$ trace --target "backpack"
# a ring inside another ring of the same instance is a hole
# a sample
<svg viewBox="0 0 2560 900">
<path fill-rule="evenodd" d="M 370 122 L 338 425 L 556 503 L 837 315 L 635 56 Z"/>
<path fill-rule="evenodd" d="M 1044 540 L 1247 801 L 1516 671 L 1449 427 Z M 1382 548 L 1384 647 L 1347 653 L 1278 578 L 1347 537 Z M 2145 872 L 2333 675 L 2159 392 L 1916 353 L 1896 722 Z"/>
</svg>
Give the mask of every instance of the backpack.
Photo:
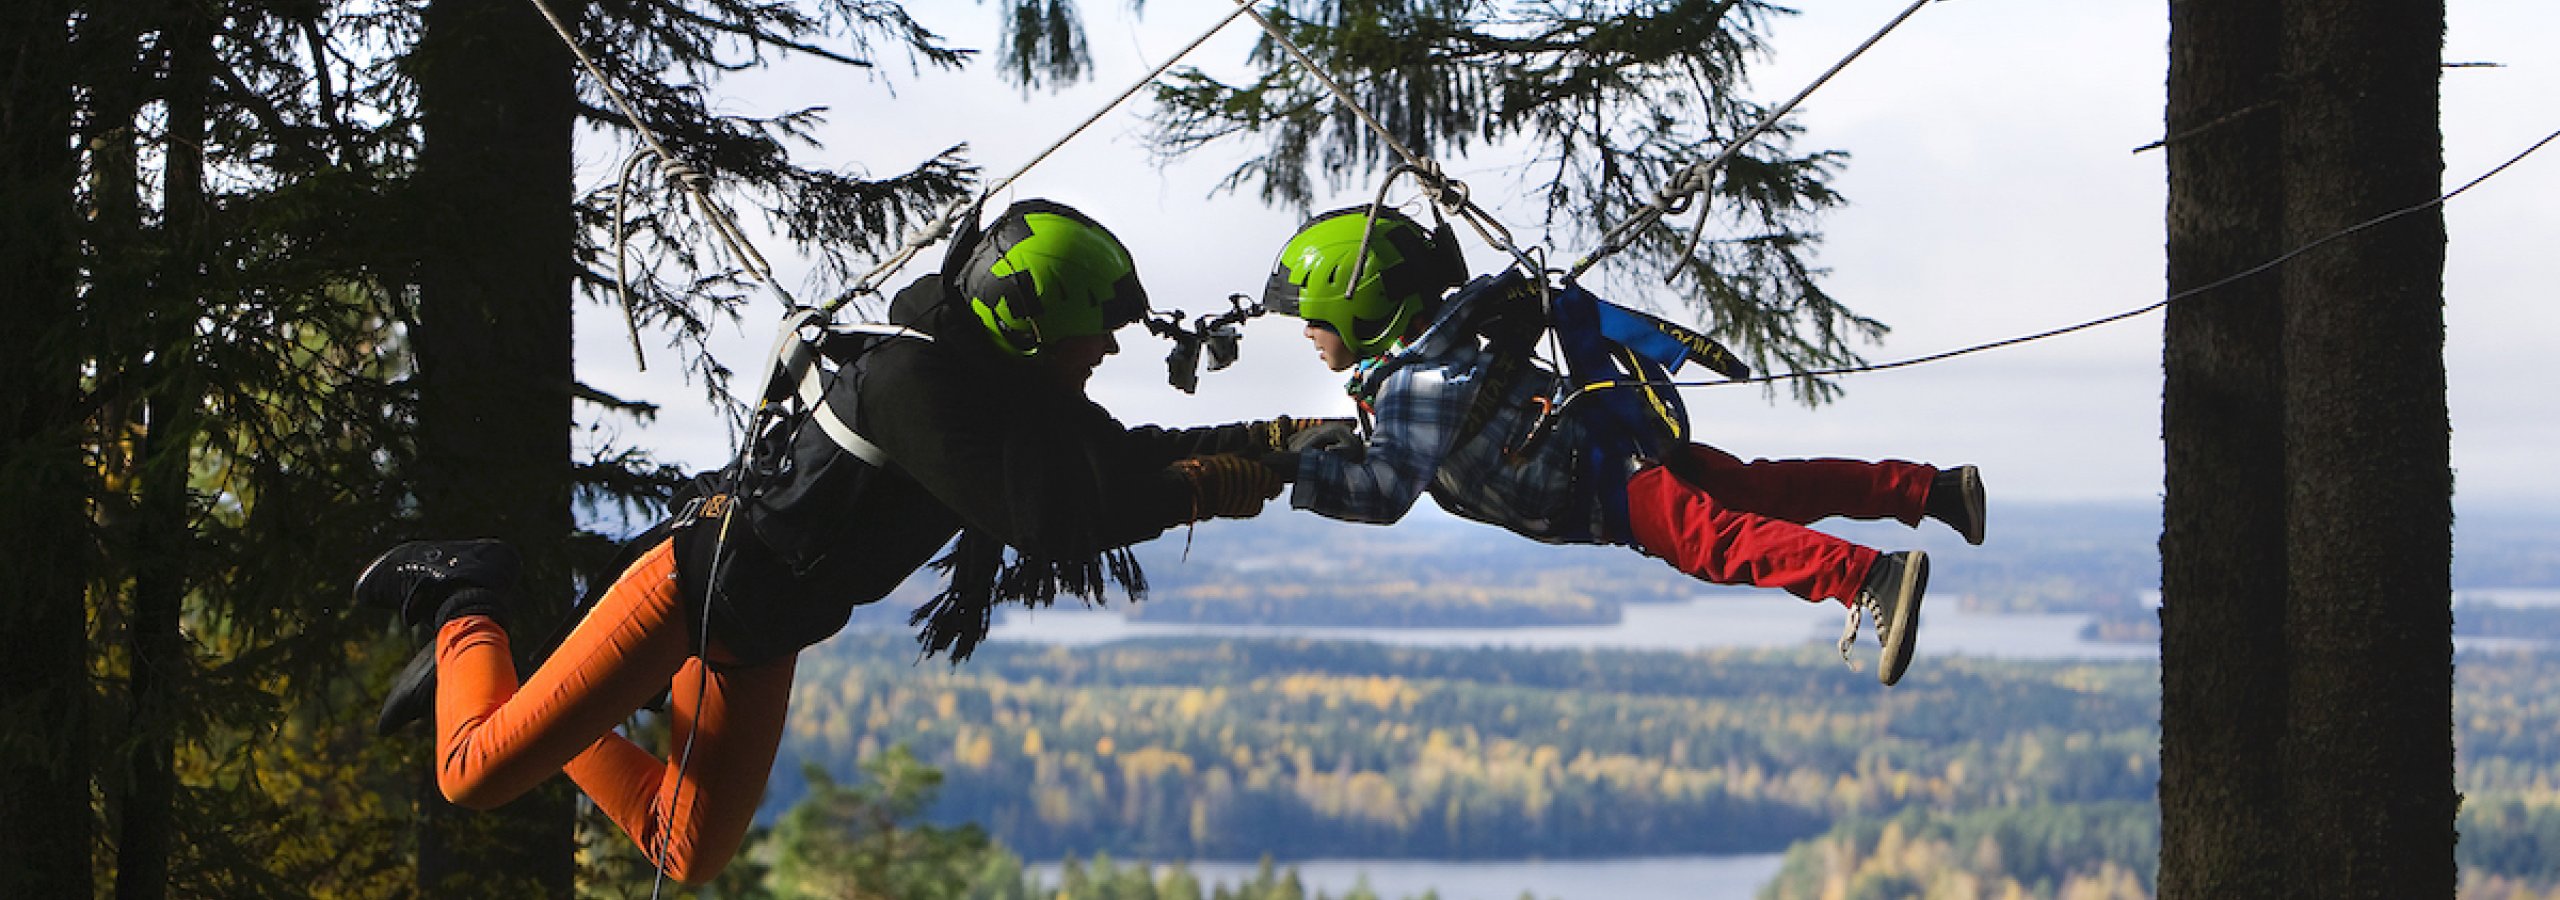
<svg viewBox="0 0 2560 900">
<path fill-rule="evenodd" d="M 1540 290 L 1517 268 L 1473 280 L 1453 295 L 1452 302 L 1465 301 L 1474 312 L 1469 326 L 1484 338 L 1497 366 L 1460 426 L 1460 441 L 1473 437 L 1509 392 L 1508 384 L 1533 368 L 1526 363 L 1539 336 L 1554 334 L 1564 370 L 1534 424 L 1507 453 L 1526 454 L 1568 415 L 1581 426 L 1589 483 L 1597 486 L 1606 526 L 1619 535 L 1627 528 L 1625 489 L 1631 458 L 1659 458 L 1691 435 L 1685 407 L 1672 378 L 1691 360 L 1733 379 L 1749 378 L 1752 370 L 1712 338 L 1686 327 L 1605 301 L 1570 279 L 1545 293 L 1545 310 L 1539 310 Z"/>
</svg>

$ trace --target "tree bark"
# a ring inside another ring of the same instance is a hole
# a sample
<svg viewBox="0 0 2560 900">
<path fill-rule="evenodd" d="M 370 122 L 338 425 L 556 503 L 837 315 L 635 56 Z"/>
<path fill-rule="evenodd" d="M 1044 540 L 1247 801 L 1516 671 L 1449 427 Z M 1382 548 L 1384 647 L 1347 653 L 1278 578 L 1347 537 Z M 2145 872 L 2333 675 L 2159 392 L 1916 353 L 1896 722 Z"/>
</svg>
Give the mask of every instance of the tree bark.
<svg viewBox="0 0 2560 900">
<path fill-rule="evenodd" d="M 2293 257 L 2267 273 L 2172 304 L 2165 344 L 2164 438 L 2168 465 L 2163 550 L 2162 856 L 2161 897 L 2450 898 L 2455 890 L 2450 583 L 2451 489 L 2442 314 L 2443 219 L 2430 207 Z M 2326 0 L 2172 1 L 2170 105 L 2170 286 L 2182 290 L 2435 198 L 2443 175 L 2437 89 L 2444 16 L 2442 3 L 2358 4 Z"/>
<path fill-rule="evenodd" d="M 2451 898 L 2455 890 L 2450 573 L 2452 515 L 2442 278 L 2446 239 L 2441 208 L 2430 208 L 2304 254 L 2292 262 L 2283 284 L 2287 418 L 2289 702 L 2283 766 L 2292 782 L 2287 873 L 2294 896 L 2332 898 Z M 2423 203 L 2440 193 L 2443 165 L 2438 117 L 2438 81 L 2445 13 L 2441 0 L 2384 4 L 2287 0 L 2283 61 L 2291 86 L 2283 117 L 2287 244 L 2301 245 L 2387 213 Z"/>
<path fill-rule="evenodd" d="M 190 661 L 180 635 L 191 531 L 189 485 L 201 393 L 194 369 L 195 324 L 202 308 L 198 267 L 205 256 L 206 205 L 204 180 L 208 85 L 213 76 L 210 24 L 192 4 L 176 3 L 164 7 L 161 34 L 170 54 L 164 93 L 166 113 L 159 270 L 145 302 L 153 306 L 145 328 L 153 358 L 133 362 L 147 385 L 133 539 L 133 603 L 129 635 L 132 743 L 126 763 L 127 792 L 120 810 L 115 889 L 117 900 L 156 900 L 168 896 L 175 832 L 177 781 L 174 766 L 180 684 Z"/>
<path fill-rule="evenodd" d="M 77 178 L 72 86 L 80 79 L 68 31 L 73 7 L 65 0 L 16 0 L 0 5 L 0 273 L 0 371 L 0 497 L 8 498 L 0 538 L 14 561 L 0 590 L 0 720 L 25 724 L 0 743 L 0 897 L 78 897 L 93 895 L 91 789 L 85 583 L 92 560 L 86 507 L 91 476 L 82 451 L 81 359 L 73 352 L 77 305 Z"/>
<path fill-rule="evenodd" d="M 2281 270 L 2176 300 L 2167 309 L 2164 328 L 2162 606 L 2161 862 L 2158 886 L 2162 900 L 2283 896 L 2286 819 L 2278 747 L 2285 728 L 2285 545 Z M 2276 55 L 2281 0 L 2172 0 L 2166 125 L 2168 162 L 2167 281 L 2173 293 L 2201 287 L 2274 257 L 2282 251 L 2279 106 L 2282 98 Z"/>
<path fill-rule="evenodd" d="M 535 10 L 520 0 L 433 0 L 427 8 L 416 63 L 425 138 L 418 178 L 424 200 L 435 207 L 425 240 L 415 340 L 420 370 L 418 492 L 428 534 L 444 538 L 491 536 L 507 539 L 526 554 L 529 569 L 511 625 L 519 636 L 536 635 L 565 607 L 569 588 L 559 552 L 573 528 L 570 504 L 571 321 L 574 241 L 572 137 L 576 107 L 571 56 Z M 559 780 L 490 814 L 466 814 L 444 803 L 427 778 L 419 883 L 432 896 L 567 896 L 574 877 L 573 796 Z M 552 6 L 574 21 L 578 5 L 553 0 Z"/>
</svg>

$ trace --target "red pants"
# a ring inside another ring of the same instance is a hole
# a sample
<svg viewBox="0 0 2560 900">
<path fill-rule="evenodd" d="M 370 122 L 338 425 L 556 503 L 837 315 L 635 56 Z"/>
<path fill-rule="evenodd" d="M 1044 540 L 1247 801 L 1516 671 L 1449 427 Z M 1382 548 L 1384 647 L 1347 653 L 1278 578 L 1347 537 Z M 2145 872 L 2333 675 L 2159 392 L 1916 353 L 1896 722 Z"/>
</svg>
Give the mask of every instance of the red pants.
<svg viewBox="0 0 2560 900">
<path fill-rule="evenodd" d="M 672 539 L 649 550 L 625 572 L 557 650 L 519 688 L 506 632 L 487 616 L 463 616 L 444 624 L 437 638 L 437 772 L 440 788 L 453 803 L 481 810 L 504 804 L 562 769 L 673 879 L 699 885 L 719 872 L 739 848 L 761 798 L 783 728 L 794 666 L 792 657 L 750 668 L 714 670 L 694 654 L 676 581 Z M 677 754 L 689 752 L 690 762 L 663 761 L 611 730 L 663 688 L 671 688 L 671 736 Z"/>
<path fill-rule="evenodd" d="M 1705 582 L 1781 588 L 1809 601 L 1853 598 L 1879 553 L 1803 526 L 1831 515 L 1867 519 L 1893 518 L 1914 526 L 1923 518 L 1934 467 L 1909 462 L 1826 459 L 1743 462 L 1715 448 L 1693 444 L 1681 469 L 1690 479 L 1675 476 L 1669 466 L 1652 466 L 1633 475 L 1628 484 L 1629 522 L 1636 547 Z"/>
</svg>

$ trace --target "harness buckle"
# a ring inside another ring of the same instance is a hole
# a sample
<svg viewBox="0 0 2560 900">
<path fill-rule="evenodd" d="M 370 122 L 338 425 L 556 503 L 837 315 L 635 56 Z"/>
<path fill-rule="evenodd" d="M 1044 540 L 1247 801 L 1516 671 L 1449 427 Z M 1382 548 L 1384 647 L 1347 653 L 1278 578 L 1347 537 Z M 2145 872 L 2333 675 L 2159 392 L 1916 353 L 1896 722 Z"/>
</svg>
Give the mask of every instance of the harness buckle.
<svg viewBox="0 0 2560 900">
<path fill-rule="evenodd" d="M 730 507 L 730 495 L 723 493 L 706 496 L 695 496 L 670 515 L 673 529 L 680 530 L 691 526 L 699 521 L 721 519 Z"/>
</svg>

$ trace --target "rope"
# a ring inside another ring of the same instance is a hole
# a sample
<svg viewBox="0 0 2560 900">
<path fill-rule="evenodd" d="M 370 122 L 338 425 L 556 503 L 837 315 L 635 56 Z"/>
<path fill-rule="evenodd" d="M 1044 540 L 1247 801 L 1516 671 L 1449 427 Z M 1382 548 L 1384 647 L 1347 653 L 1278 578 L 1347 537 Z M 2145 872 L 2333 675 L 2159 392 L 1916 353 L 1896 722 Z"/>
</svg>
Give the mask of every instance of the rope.
<svg viewBox="0 0 2560 900">
<path fill-rule="evenodd" d="M 1604 234 L 1601 244 L 1571 267 L 1567 277 L 1578 277 L 1602 259 L 1626 248 L 1638 232 L 1664 217 L 1686 208 L 1696 194 L 1709 188 L 1709 177 L 1826 83 L 1932 0 L 1915 0 L 1909 6 L 1792 97 L 1731 142 L 1718 155 L 1705 162 L 1693 164 L 1666 183 L 1653 202 Z M 1705 230 L 1708 209 L 1701 203 L 1698 222 L 1685 243 L 1680 258 L 1685 260 L 1693 256 Z"/>
<path fill-rule="evenodd" d="M 1281 28 L 1252 7 L 1253 0 L 1234 0 L 1240 10 L 1251 17 L 1274 42 L 1311 73 L 1328 92 L 1405 162 L 1390 174 L 1390 179 L 1403 172 L 1412 171 L 1436 206 L 1468 223 L 1482 240 L 1534 275 L 1538 273 L 1537 263 L 1513 243 L 1509 230 L 1470 199 L 1463 183 L 1447 177 L 1436 163 L 1416 153 L 1358 103 L 1356 99 Z"/>
<path fill-rule="evenodd" d="M 991 186 L 974 200 L 957 201 L 927 226 L 909 235 L 900 248 L 847 290 L 821 307 L 830 314 L 858 296 L 877 292 L 880 282 L 908 262 L 925 247 L 942 239 L 961 215 L 980 209 L 986 200 L 1008 189 L 1012 184 L 1075 138 L 1080 136 L 1113 110 L 1160 77 L 1173 66 L 1204 44 L 1250 8 L 1241 7 L 1207 29 L 1183 48 L 1166 58 L 1158 65 L 1012 173 Z"/>
<path fill-rule="evenodd" d="M 1762 375 L 1750 378 L 1711 382 L 1649 382 L 1629 380 L 1597 383 L 1585 386 L 1585 390 L 1632 386 L 1708 387 L 1777 382 L 1783 380 L 1847 375 L 1904 368 L 2052 338 L 2144 315 L 2175 303 L 2273 270 L 2316 248 L 2406 216 L 2440 206 L 2500 174 L 2546 146 L 2560 140 L 2560 130 L 2553 131 L 2482 174 L 2439 196 L 2353 224 L 2298 246 L 2264 262 L 2200 285 L 2175 292 L 2160 300 L 2141 307 L 2050 330 L 1907 359 L 1865 365 Z"/>
<path fill-rule="evenodd" d="M 774 280 L 769 263 L 745 236 L 728 214 L 708 193 L 709 178 L 682 162 L 649 126 L 631 102 L 617 89 L 595 61 L 584 50 L 566 24 L 544 0 L 529 0 L 590 76 L 624 115 L 632 128 L 662 162 L 661 167 L 691 198 L 698 213 L 711 223 L 723 242 L 751 273 L 783 297 L 787 305 L 796 305 Z"/>
</svg>

